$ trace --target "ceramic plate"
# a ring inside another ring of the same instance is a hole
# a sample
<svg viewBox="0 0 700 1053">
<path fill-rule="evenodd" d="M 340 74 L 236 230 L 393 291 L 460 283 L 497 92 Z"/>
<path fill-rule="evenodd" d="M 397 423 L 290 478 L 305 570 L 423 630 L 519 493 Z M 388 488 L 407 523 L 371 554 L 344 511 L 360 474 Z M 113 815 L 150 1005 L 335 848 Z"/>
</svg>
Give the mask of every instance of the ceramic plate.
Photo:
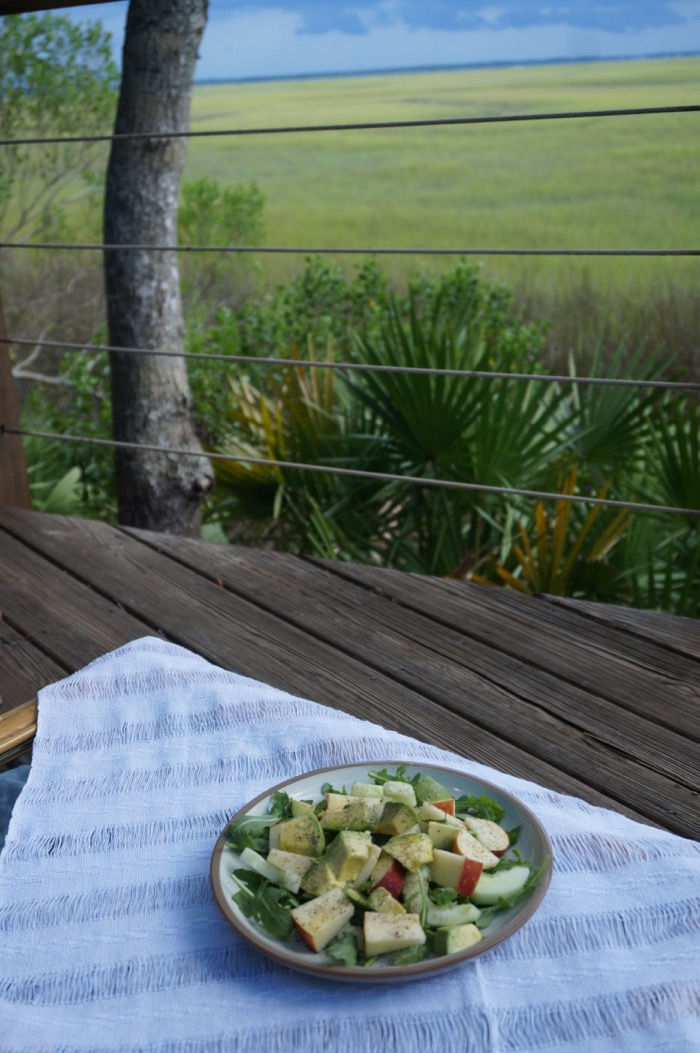
<svg viewBox="0 0 700 1053">
<path fill-rule="evenodd" d="M 321 800 L 321 786 L 327 782 L 338 788 L 349 787 L 355 781 L 368 781 L 368 771 L 386 768 L 392 771 L 405 762 L 408 779 L 417 773 L 430 774 L 456 798 L 465 795 L 486 795 L 499 803 L 506 812 L 501 824 L 507 829 L 522 828 L 516 849 L 536 868 L 547 860 L 547 866 L 537 886 L 529 896 L 510 908 L 497 913 L 489 926 L 482 931 L 483 939 L 473 947 L 455 954 L 428 958 L 416 964 L 400 966 L 377 963 L 370 966 L 343 966 L 323 953 L 314 953 L 294 934 L 288 942 L 274 938 L 242 913 L 232 897 L 239 889 L 230 874 L 241 867 L 239 854 L 227 846 L 228 824 L 219 837 L 212 856 L 210 873 L 215 899 L 227 920 L 247 940 L 260 951 L 282 964 L 323 978 L 349 982 L 393 983 L 416 979 L 452 968 L 486 952 L 518 930 L 532 915 L 541 903 L 550 882 L 552 866 L 552 848 L 546 832 L 534 815 L 511 795 L 492 784 L 471 778 L 451 769 L 407 762 L 382 760 L 350 766 L 340 766 L 320 769 L 286 781 L 271 788 L 241 809 L 233 818 L 267 813 L 272 794 L 280 789 L 299 800 Z"/>
</svg>

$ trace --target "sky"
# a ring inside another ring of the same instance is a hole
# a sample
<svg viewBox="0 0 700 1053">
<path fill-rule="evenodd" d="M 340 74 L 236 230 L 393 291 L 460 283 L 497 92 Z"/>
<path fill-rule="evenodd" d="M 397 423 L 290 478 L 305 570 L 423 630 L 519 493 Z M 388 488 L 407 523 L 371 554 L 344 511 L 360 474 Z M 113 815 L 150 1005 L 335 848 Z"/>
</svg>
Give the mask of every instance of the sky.
<svg viewBox="0 0 700 1053">
<path fill-rule="evenodd" d="M 209 17 L 195 79 L 232 80 L 495 63 L 514 63 L 584 58 L 629 58 L 663 54 L 700 52 L 700 0 L 422 0 L 210 0 Z M 100 18 L 113 35 L 116 57 L 120 55 L 128 3 L 124 0 L 91 7 L 67 9 L 72 18 Z"/>
</svg>

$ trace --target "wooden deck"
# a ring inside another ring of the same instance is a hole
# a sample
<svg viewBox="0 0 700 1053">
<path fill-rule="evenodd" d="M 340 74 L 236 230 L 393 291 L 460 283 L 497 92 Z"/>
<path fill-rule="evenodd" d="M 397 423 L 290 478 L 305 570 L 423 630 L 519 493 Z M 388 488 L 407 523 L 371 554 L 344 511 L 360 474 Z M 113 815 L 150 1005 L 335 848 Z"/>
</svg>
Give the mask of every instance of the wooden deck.
<svg viewBox="0 0 700 1053">
<path fill-rule="evenodd" d="M 591 604 L 562 601 L 340 563 L 327 563 L 247 548 L 222 546 L 3 507 L 0 514 L 0 710 L 5 713 L 36 697 L 37 690 L 134 638 L 156 634 L 194 650 L 214 663 L 458 752 L 498 768 L 696 839 L 700 834 L 700 622 Z M 28 705 L 0 719 L 0 739 L 18 742 L 30 736 L 35 712 Z"/>
</svg>

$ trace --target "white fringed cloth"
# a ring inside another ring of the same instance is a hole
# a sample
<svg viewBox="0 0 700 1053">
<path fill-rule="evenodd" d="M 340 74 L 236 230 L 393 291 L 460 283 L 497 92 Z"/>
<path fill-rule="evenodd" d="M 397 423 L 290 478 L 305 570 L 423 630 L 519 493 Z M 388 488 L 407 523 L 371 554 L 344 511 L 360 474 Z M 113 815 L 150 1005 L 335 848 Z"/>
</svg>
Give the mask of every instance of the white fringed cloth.
<svg viewBox="0 0 700 1053">
<path fill-rule="evenodd" d="M 0 865 L 0 1050 L 10 1053 L 352 1053 L 625 1053 L 696 1053 L 700 1048 L 700 844 L 686 840 L 217 668 L 189 652 L 155 638 L 145 638 L 108 655 L 40 694 L 39 725 L 30 777 L 15 807 Z M 223 918 L 211 894 L 208 872 L 213 845 L 230 816 L 247 801 L 278 782 L 315 768 L 393 757 L 450 766 L 508 789 L 536 813 L 553 840 L 556 873 L 541 908 L 519 932 L 486 954 L 441 975 L 397 986 L 348 984 L 315 979 L 273 963 L 242 940 Z"/>
</svg>

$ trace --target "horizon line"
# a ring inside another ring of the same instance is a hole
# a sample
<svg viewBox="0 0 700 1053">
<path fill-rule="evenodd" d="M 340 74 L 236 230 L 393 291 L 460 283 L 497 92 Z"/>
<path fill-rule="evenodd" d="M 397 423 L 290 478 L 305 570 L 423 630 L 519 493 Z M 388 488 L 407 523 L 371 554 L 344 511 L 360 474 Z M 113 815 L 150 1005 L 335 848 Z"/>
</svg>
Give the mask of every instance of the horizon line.
<svg viewBox="0 0 700 1053">
<path fill-rule="evenodd" d="M 337 79 L 367 76 L 389 76 L 402 74 L 459 71 L 496 68 L 511 68 L 571 64 L 587 64 L 611 62 L 627 62 L 696 57 L 700 56 L 700 49 L 689 51 L 658 52 L 632 56 L 619 55 L 615 56 L 594 56 L 561 57 L 541 59 L 499 60 L 469 63 L 423 64 L 415 66 L 375 68 L 364 70 L 324 71 L 303 73 L 273 74 L 265 74 L 240 77 L 195 77 L 194 86 L 225 84 L 233 84 L 274 82 L 294 80 Z"/>
</svg>

